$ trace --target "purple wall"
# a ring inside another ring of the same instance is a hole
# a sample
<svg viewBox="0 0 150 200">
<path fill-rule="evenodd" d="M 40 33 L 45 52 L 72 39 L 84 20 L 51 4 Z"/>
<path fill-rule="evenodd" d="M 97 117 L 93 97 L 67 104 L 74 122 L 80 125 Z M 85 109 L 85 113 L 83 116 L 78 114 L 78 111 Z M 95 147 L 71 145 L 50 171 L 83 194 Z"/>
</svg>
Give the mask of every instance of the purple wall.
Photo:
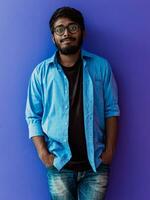
<svg viewBox="0 0 150 200">
<path fill-rule="evenodd" d="M 119 138 L 116 152 L 112 166 L 109 189 L 106 200 L 145 200 L 149 199 L 150 191 L 150 161 L 149 157 L 150 149 L 150 128 L 149 124 L 150 100 L 149 82 L 150 70 L 150 28 L 149 24 L 150 14 L 149 10 L 150 6 L 150 1 L 146 0 L 128 0 L 124 1 L 116 0 L 100 0 L 84 1 L 78 0 L 74 1 L 64 0 L 59 1 L 53 0 L 49 1 L 33 0 L 19 1 L 21 0 L 6 0 L 0 2 L 0 72 L 0 133 L 1 137 L 0 144 L 0 200 L 49 200 L 47 185 L 46 171 L 39 159 L 31 142 L 28 138 L 28 131 L 24 117 L 24 113 L 28 80 L 35 65 L 52 54 L 54 48 L 50 38 L 48 23 L 50 14 L 58 7 L 65 5 L 69 5 L 81 10 L 85 17 L 87 30 L 87 34 L 84 46 L 86 49 L 108 58 L 111 64 L 119 86 L 119 93 L 121 112 Z"/>
</svg>

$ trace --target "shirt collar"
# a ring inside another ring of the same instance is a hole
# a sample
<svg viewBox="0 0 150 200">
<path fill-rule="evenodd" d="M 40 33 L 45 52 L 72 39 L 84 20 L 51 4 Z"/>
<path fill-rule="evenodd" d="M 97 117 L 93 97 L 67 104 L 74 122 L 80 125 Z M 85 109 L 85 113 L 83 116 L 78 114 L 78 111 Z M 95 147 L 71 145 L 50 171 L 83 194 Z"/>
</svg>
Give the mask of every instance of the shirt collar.
<svg viewBox="0 0 150 200">
<path fill-rule="evenodd" d="M 91 53 L 90 53 L 86 51 L 81 49 L 81 57 L 83 60 L 83 65 L 84 67 L 87 59 L 92 57 Z M 56 64 L 57 68 L 59 68 L 59 65 L 57 61 L 57 51 L 55 51 L 55 52 L 52 56 L 51 58 L 47 59 L 47 63 L 48 65 L 52 63 L 55 64 Z"/>
</svg>

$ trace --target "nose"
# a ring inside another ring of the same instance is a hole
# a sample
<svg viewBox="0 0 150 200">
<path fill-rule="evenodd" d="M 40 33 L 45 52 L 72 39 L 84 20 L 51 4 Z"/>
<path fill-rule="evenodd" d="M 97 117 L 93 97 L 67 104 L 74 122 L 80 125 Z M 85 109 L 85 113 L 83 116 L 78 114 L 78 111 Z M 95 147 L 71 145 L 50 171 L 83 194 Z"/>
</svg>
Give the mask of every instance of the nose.
<svg viewBox="0 0 150 200">
<path fill-rule="evenodd" d="M 64 34 L 64 38 L 65 37 L 69 35 L 69 32 L 67 28 L 65 28 Z"/>
</svg>

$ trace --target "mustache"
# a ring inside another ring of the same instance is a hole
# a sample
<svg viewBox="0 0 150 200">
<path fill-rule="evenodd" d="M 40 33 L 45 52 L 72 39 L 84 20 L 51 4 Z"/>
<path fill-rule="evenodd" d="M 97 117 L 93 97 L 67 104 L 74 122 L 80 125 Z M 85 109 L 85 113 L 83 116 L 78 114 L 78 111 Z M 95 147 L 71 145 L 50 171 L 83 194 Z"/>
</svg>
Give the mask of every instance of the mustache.
<svg viewBox="0 0 150 200">
<path fill-rule="evenodd" d="M 72 37 L 68 37 L 66 38 L 65 38 L 59 41 L 61 42 L 61 43 L 69 39 L 69 40 L 73 41 L 77 40 L 76 39 Z"/>
</svg>

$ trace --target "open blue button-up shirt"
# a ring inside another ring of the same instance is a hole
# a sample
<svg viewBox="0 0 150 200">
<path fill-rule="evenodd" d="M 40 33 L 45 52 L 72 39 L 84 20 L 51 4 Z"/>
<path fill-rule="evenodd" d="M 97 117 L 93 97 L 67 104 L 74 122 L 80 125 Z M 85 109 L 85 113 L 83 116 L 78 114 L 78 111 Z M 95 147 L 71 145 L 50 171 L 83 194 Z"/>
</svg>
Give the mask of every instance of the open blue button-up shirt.
<svg viewBox="0 0 150 200">
<path fill-rule="evenodd" d="M 56 52 L 52 57 L 43 61 L 34 69 L 29 82 L 26 107 L 26 120 L 28 124 L 29 132 L 29 138 L 36 136 L 44 136 L 47 143 L 48 150 L 55 155 L 54 166 L 59 170 L 69 161 L 72 155 L 70 149 L 68 141 L 69 110 L 69 88 L 68 81 L 61 67 L 57 61 Z M 106 59 L 82 50 L 81 53 L 83 61 L 83 100 L 84 118 L 85 134 L 88 158 L 92 168 L 96 173 L 96 168 L 100 165 L 101 161 L 100 156 L 105 147 L 105 119 L 109 117 L 120 115 L 118 104 L 117 88 L 115 80 L 110 66 Z"/>
</svg>

